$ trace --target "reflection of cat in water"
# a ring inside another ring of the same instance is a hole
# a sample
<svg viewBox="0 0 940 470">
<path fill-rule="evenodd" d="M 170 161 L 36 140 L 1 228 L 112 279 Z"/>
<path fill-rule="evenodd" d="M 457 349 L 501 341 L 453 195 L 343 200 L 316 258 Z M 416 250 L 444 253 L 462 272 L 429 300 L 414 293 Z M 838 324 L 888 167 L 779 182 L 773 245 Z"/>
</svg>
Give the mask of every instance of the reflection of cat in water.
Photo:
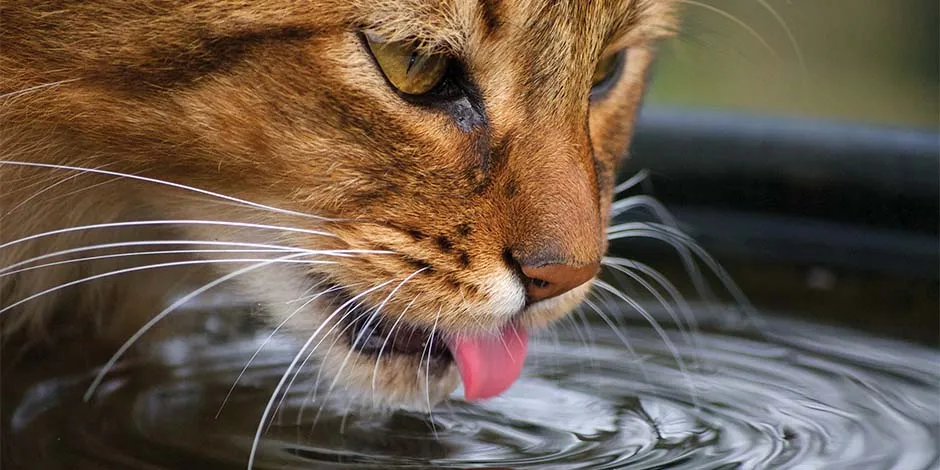
<svg viewBox="0 0 940 470">
<path fill-rule="evenodd" d="M 673 31 L 672 0 L 564 1 L 560 2 L 475 0 L 312 1 L 68 2 L 8 0 L 4 3 L 0 53 L 2 221 L 0 260 L 4 333 L 36 343 L 76 334 L 92 334 L 120 356 L 156 325 L 174 325 L 172 313 L 186 302 L 225 288 L 258 305 L 265 321 L 295 335 L 303 345 L 274 394 L 282 392 L 292 374 L 316 362 L 324 380 L 368 402 L 422 409 L 442 400 L 462 379 L 469 400 L 501 394 L 517 378 L 526 355 L 527 331 L 560 319 L 584 298 L 601 263 L 617 165 L 625 155 L 655 40 Z"/>
</svg>

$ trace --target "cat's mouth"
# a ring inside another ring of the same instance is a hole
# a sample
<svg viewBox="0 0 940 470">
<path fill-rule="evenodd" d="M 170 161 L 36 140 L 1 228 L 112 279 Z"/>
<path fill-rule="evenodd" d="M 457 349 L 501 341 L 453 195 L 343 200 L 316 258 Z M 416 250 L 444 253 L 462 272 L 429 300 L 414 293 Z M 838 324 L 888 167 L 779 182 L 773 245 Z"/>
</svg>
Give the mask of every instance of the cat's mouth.
<svg viewBox="0 0 940 470">
<path fill-rule="evenodd" d="M 438 362 L 451 362 L 453 358 L 443 336 L 438 332 L 432 332 L 427 329 L 400 321 L 390 321 L 382 315 L 367 315 L 352 321 L 345 319 L 341 322 L 347 327 L 347 338 L 350 348 L 362 354 L 370 354 L 378 357 L 387 354 L 396 354 L 416 356 L 425 361 Z"/>
<path fill-rule="evenodd" d="M 355 302 L 356 298 L 348 291 L 334 286 L 331 290 L 332 304 L 343 307 L 338 311 L 340 328 L 349 348 L 361 354 L 375 356 L 376 358 L 397 355 L 412 356 L 432 365 L 446 366 L 453 361 L 453 357 L 442 332 L 411 324 L 404 320 L 401 313 L 395 314 L 377 311 L 377 307 L 366 302 Z"/>
<path fill-rule="evenodd" d="M 339 288 L 332 293 L 334 304 L 343 307 L 336 313 L 341 316 L 337 324 L 349 350 L 373 359 L 377 368 L 380 361 L 392 362 L 398 359 L 406 359 L 409 364 L 415 364 L 431 376 L 443 377 L 455 366 L 464 384 L 465 397 L 470 400 L 490 398 L 503 392 L 518 378 L 524 363 L 527 350 L 527 334 L 523 327 L 511 322 L 490 335 L 462 335 L 445 332 L 436 327 L 429 329 L 423 326 L 410 323 L 404 319 L 404 312 L 380 312 L 379 307 L 363 302 L 355 303 L 356 298 L 346 290 Z"/>
</svg>

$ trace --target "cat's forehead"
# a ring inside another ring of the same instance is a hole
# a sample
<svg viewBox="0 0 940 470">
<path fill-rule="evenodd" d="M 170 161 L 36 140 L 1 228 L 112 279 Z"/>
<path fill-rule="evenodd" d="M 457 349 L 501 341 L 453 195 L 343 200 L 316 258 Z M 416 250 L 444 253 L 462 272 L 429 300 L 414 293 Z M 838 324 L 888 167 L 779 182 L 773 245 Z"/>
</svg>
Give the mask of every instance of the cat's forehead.
<svg viewBox="0 0 940 470">
<path fill-rule="evenodd" d="M 458 53 L 474 48 L 481 43 L 503 40 L 517 44 L 530 42 L 533 47 L 554 42 L 573 44 L 590 49 L 625 46 L 670 34 L 674 27 L 673 9 L 675 0 L 388 0 L 381 2 L 366 2 L 355 7 L 366 26 L 391 39 L 416 39 L 424 43 L 448 48 Z"/>
</svg>

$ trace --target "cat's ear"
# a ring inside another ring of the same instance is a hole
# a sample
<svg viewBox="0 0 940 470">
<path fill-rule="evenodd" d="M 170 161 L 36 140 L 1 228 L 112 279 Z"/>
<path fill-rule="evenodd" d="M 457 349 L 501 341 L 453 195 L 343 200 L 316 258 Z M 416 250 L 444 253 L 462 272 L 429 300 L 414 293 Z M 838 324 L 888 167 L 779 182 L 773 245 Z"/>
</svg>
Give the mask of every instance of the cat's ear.
<svg viewBox="0 0 940 470">
<path fill-rule="evenodd" d="M 371 52 L 386 78 L 398 91 L 410 95 L 420 95 L 430 92 L 443 80 L 448 68 L 449 60 L 446 56 L 438 54 L 428 54 L 421 51 L 413 44 L 405 41 L 386 41 L 374 35 L 365 33 L 365 39 Z"/>
</svg>

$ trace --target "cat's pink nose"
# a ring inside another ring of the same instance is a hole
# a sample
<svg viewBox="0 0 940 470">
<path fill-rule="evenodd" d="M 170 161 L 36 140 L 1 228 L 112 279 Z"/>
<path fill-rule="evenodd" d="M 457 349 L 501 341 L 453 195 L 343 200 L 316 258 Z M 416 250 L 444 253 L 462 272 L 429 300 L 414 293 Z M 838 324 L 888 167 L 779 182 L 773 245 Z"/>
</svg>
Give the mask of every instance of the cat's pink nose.
<svg viewBox="0 0 940 470">
<path fill-rule="evenodd" d="M 521 271 L 525 276 L 526 290 L 529 302 L 536 302 L 561 295 L 591 280 L 599 270 L 599 263 L 593 263 L 586 265 L 575 266 L 564 264 L 546 264 L 538 266 L 531 266 L 521 265 Z"/>
</svg>

